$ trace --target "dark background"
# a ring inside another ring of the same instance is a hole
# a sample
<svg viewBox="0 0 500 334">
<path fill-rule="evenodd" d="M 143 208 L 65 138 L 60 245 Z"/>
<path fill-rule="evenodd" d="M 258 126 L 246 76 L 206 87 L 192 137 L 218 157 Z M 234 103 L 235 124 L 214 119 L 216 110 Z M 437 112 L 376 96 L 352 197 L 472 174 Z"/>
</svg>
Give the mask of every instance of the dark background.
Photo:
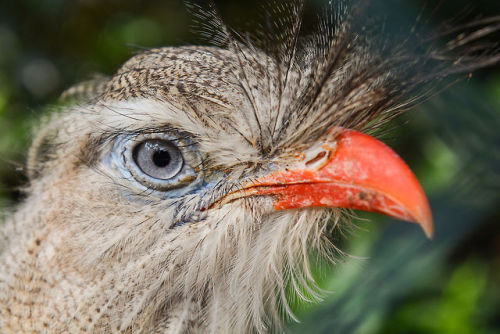
<svg viewBox="0 0 500 334">
<path fill-rule="evenodd" d="M 334 266 L 319 265 L 315 271 L 323 289 L 330 290 L 321 304 L 293 303 L 302 324 L 289 324 L 293 332 L 306 333 L 498 333 L 500 329 L 500 71 L 499 65 L 473 73 L 471 78 L 459 77 L 460 81 L 443 93 L 394 121 L 382 139 L 396 150 L 415 171 L 429 197 L 437 230 L 434 240 L 428 242 L 415 225 L 398 223 L 377 215 L 359 214 L 370 221 L 356 220 L 357 228 L 345 238 L 334 239 L 349 256 Z M 98 73 L 111 74 L 127 59 L 142 48 L 171 45 L 194 44 L 200 41 L 190 32 L 192 21 L 182 1 L 166 0 L 136 1 L 102 0 L 26 0 L 22 1 L 0 1 L 0 207 L 6 210 L 22 198 L 18 188 L 26 182 L 22 168 L 33 127 L 48 106 L 57 104 L 57 97 L 65 89 Z M 413 22 L 419 13 L 429 18 L 429 29 L 435 28 L 438 23 L 459 17 L 463 20 L 500 15 L 500 1 L 442 1 L 438 8 L 435 1 L 384 1 L 384 10 L 399 21 Z M 254 2 L 216 1 L 225 19 L 232 24 L 244 26 L 249 18 L 258 16 L 259 7 Z M 311 0 L 306 15 L 311 16 L 325 1 Z M 497 35 L 489 38 L 498 43 Z"/>
</svg>

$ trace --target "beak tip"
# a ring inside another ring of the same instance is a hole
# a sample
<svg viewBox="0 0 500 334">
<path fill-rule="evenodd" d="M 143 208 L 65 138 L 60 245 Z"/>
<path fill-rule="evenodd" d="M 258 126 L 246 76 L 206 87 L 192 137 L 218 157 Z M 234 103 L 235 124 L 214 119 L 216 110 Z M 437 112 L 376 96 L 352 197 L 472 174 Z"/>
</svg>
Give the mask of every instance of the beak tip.
<svg viewBox="0 0 500 334">
<path fill-rule="evenodd" d="M 429 214 L 424 217 L 423 218 L 418 220 L 417 222 L 421 227 L 425 234 L 429 240 L 432 240 L 434 235 L 434 226 L 432 216 L 429 211 Z"/>
<path fill-rule="evenodd" d="M 429 240 L 432 240 L 434 236 L 434 231 L 432 225 L 431 227 L 425 228 L 424 227 L 424 232 Z"/>
</svg>

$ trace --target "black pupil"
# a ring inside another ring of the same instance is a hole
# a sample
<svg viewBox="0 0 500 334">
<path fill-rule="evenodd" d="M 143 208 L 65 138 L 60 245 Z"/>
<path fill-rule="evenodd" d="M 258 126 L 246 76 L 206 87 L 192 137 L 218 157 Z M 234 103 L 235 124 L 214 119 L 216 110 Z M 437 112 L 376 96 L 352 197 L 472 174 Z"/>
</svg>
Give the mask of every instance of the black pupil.
<svg viewBox="0 0 500 334">
<path fill-rule="evenodd" d="M 171 159 L 170 154 L 165 150 L 161 150 L 161 149 L 154 152 L 152 158 L 155 165 L 160 168 L 165 167 L 168 165 Z"/>
</svg>

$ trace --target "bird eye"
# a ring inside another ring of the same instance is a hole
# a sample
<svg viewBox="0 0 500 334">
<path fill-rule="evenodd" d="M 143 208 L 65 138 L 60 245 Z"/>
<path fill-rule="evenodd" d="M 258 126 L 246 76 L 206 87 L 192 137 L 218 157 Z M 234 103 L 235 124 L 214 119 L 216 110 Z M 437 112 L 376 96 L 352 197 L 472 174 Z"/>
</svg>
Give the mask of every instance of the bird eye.
<svg viewBox="0 0 500 334">
<path fill-rule="evenodd" d="M 164 140 L 151 139 L 153 140 L 147 140 L 137 145 L 133 150 L 133 159 L 138 168 L 144 173 L 155 179 L 162 180 L 167 180 L 176 176 L 182 169 L 184 162 L 182 155 L 178 148 L 171 142 Z"/>
<path fill-rule="evenodd" d="M 201 156 L 187 136 L 179 139 L 175 134 L 158 133 L 150 133 L 135 135 L 123 135 L 116 138 L 109 160 L 127 180 L 136 181 L 139 188 L 146 190 L 157 191 L 157 195 L 174 197 L 179 193 L 191 191 L 203 180 L 203 174 L 199 167 L 201 163 Z"/>
</svg>

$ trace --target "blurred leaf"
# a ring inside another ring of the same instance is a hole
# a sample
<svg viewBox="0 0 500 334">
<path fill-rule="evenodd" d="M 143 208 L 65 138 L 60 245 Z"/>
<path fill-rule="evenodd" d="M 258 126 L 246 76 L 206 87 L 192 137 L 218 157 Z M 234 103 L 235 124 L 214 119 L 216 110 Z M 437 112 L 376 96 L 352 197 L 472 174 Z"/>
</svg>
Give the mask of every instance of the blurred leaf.
<svg viewBox="0 0 500 334">
<path fill-rule="evenodd" d="M 425 185 L 425 189 L 430 192 L 436 192 L 441 191 L 450 186 L 460 169 L 461 163 L 457 154 L 450 149 L 442 140 L 435 136 L 429 136 L 423 140 L 423 150 L 426 158 L 430 163 L 431 167 L 426 169 L 424 174 L 420 176 L 421 183 Z"/>
<path fill-rule="evenodd" d="M 412 333 L 433 333 L 438 334 L 445 333 L 464 334 L 481 333 L 485 332 L 484 325 L 477 317 L 480 297 L 485 293 L 487 272 L 486 265 L 476 260 L 470 260 L 454 270 L 449 280 L 445 285 L 441 296 L 436 298 L 418 298 L 413 302 L 409 302 L 398 308 L 393 317 L 388 319 L 380 333 L 400 333 L 406 328 L 412 328 Z"/>
<path fill-rule="evenodd" d="M 164 38 L 163 34 L 165 33 L 164 29 L 157 23 L 150 19 L 142 17 L 131 17 L 127 15 L 117 15 L 108 25 L 102 33 L 99 39 L 98 48 L 99 58 L 113 64 L 119 62 L 123 62 L 126 58 L 130 57 L 131 50 L 138 47 L 151 48 L 159 45 Z"/>
</svg>

